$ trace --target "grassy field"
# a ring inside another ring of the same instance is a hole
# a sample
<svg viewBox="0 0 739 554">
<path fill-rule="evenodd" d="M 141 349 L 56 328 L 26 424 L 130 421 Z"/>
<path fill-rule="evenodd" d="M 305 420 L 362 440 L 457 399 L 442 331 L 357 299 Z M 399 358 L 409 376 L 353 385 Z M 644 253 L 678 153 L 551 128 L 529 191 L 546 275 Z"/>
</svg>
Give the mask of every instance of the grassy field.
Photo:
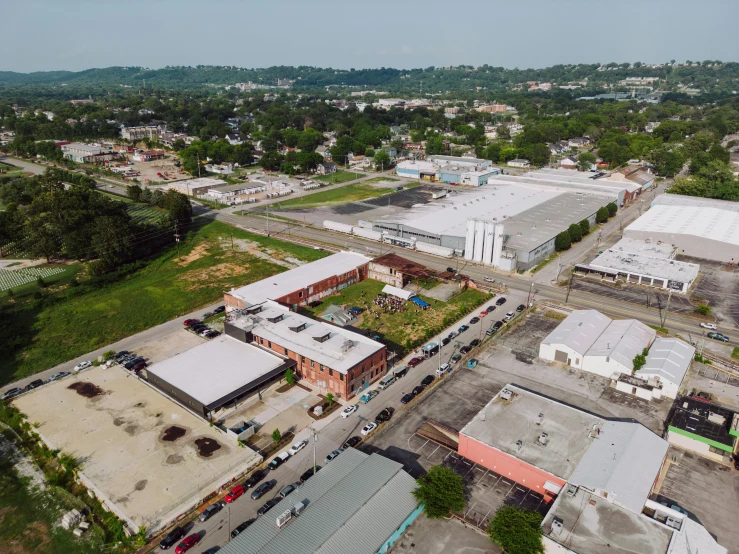
<svg viewBox="0 0 739 554">
<path fill-rule="evenodd" d="M 448 303 L 429 298 L 422 295 L 420 297 L 432 306 L 427 310 L 417 310 L 414 304 L 408 303 L 409 307 L 406 311 L 394 314 L 381 314 L 378 320 L 365 310 L 362 315 L 362 321 L 356 326 L 360 328 L 379 332 L 389 345 L 405 351 L 425 341 L 458 319 L 469 313 L 490 298 L 489 294 L 476 290 L 468 289 L 453 297 Z M 319 316 L 330 305 L 344 304 L 364 308 L 368 305 L 375 308 L 372 302 L 385 286 L 382 282 L 369 279 L 344 289 L 338 294 L 328 297 L 316 308 L 305 308 L 314 315 Z"/>
<path fill-rule="evenodd" d="M 171 248 L 148 263 L 145 268 L 102 288 L 89 288 L 80 277 L 80 287 L 48 289 L 49 301 L 36 303 L 31 297 L 0 298 L 4 310 L 0 315 L 10 325 L 4 329 L 5 339 L 18 346 L 14 354 L 0 358 L 0 385 L 32 374 L 215 302 L 222 298 L 224 290 L 256 281 L 286 270 L 284 266 L 274 263 L 272 259 L 295 258 L 304 261 L 311 261 L 326 256 L 325 252 L 253 234 L 213 221 L 188 234 L 180 244 L 181 257 L 178 261 L 176 248 Z M 235 240 L 235 251 L 231 251 L 231 235 Z"/>
<path fill-rule="evenodd" d="M 134 222 L 139 223 L 143 223 L 158 224 L 166 215 L 166 211 L 152 206 L 140 204 L 130 204 L 127 209 L 128 214 L 129 214 Z"/>
<path fill-rule="evenodd" d="M 315 180 L 322 181 L 328 183 L 342 183 L 357 179 L 365 176 L 365 174 L 359 173 L 352 171 L 339 170 L 332 174 L 315 177 Z"/>
<path fill-rule="evenodd" d="M 399 179 L 388 177 L 377 177 L 363 181 L 362 180 L 362 184 L 369 185 L 379 184 L 384 183 L 391 182 L 398 182 Z"/>
<path fill-rule="evenodd" d="M 313 194 L 287 200 L 276 205 L 276 209 L 305 209 L 323 206 L 328 206 L 369 199 L 385 195 L 393 191 L 393 189 L 375 187 L 361 183 L 359 183 L 320 192 Z"/>
</svg>

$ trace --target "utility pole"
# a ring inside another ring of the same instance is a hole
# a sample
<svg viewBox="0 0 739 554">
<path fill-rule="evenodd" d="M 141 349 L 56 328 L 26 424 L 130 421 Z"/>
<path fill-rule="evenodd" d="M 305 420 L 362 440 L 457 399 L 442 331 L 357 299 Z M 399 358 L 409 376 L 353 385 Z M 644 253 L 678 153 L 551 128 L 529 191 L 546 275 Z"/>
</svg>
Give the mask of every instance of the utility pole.
<svg viewBox="0 0 739 554">
<path fill-rule="evenodd" d="M 574 274 L 571 274 L 569 281 L 568 287 L 565 304 L 569 303 L 568 302 L 569 297 L 572 285 L 572 281 L 574 276 Z"/>
<path fill-rule="evenodd" d="M 267 237 L 271 236 L 270 235 L 269 222 L 269 204 L 266 205 L 267 223 Z"/>
<path fill-rule="evenodd" d="M 199 152 L 196 152 L 197 159 L 198 163 L 198 178 L 202 177 L 201 176 L 201 167 L 199 155 Z"/>
<path fill-rule="evenodd" d="M 313 439 L 313 473 L 315 476 L 316 470 L 316 445 L 318 438 L 318 436 L 316 432 L 313 428 L 310 428 L 312 433 Z"/>
<path fill-rule="evenodd" d="M 665 326 L 667 318 L 672 291 L 672 289 L 670 289 L 668 294 L 668 298 L 665 310 L 664 316 L 664 320 L 662 326 L 663 327 Z"/>
<path fill-rule="evenodd" d="M 175 220 L 175 233 L 174 237 L 177 244 L 177 253 L 178 251 L 177 258 L 179 262 L 180 256 L 180 244 L 179 246 L 180 240 L 180 236 L 178 233 L 177 224 Z"/>
</svg>

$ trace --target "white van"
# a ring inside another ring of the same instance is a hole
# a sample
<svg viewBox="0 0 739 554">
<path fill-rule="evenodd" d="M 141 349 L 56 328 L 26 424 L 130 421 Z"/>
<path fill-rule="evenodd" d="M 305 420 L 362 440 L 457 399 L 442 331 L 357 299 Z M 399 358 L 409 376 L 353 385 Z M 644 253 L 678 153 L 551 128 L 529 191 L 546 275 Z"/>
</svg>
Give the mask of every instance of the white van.
<svg viewBox="0 0 739 554">
<path fill-rule="evenodd" d="M 379 389 L 384 390 L 394 383 L 396 379 L 395 375 L 393 374 L 388 374 L 379 381 L 378 387 Z"/>
</svg>

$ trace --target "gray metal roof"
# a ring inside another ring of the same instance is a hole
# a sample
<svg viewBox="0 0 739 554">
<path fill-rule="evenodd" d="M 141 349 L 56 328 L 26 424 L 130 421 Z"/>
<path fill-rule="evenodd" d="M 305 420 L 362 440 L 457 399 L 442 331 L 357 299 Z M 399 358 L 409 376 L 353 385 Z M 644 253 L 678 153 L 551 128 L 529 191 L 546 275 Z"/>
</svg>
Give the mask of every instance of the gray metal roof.
<svg viewBox="0 0 739 554">
<path fill-rule="evenodd" d="M 695 354 L 695 348 L 687 343 L 679 339 L 658 337 L 654 341 L 650 348 L 645 365 L 637 372 L 637 376 L 647 378 L 651 375 L 659 376 L 661 380 L 673 383 L 680 386 Z"/>
<path fill-rule="evenodd" d="M 586 353 L 611 322 L 610 318 L 595 310 L 576 310 L 566 317 L 542 342 L 549 345 L 563 344 L 582 355 Z"/>
<path fill-rule="evenodd" d="M 417 486 L 413 478 L 402 470 L 402 465 L 377 454 L 368 455 L 350 447 L 319 472 L 222 549 L 222 554 L 299 554 L 303 553 L 342 554 L 349 552 L 360 554 L 374 554 L 418 505 L 411 493 Z M 307 505 L 302 514 L 294 518 L 280 529 L 276 524 L 276 518 L 283 512 L 293 507 L 298 501 Z"/>
<path fill-rule="evenodd" d="M 630 371 L 633 367 L 633 360 L 636 355 L 641 353 L 643 349 L 649 346 L 656 336 L 656 332 L 638 320 L 629 319 L 612 321 L 609 325 L 587 351 L 585 357 L 595 356 L 607 357 L 619 363 Z"/>
</svg>

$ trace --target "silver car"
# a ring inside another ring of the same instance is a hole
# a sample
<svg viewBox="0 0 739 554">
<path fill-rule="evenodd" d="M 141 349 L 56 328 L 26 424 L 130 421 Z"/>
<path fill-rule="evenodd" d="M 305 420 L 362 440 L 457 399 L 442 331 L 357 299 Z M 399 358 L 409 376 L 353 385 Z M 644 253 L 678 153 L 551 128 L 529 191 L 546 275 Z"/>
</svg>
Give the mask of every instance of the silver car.
<svg viewBox="0 0 739 554">
<path fill-rule="evenodd" d="M 204 522 L 211 518 L 214 515 L 220 511 L 223 507 L 223 502 L 216 502 L 205 509 L 201 514 L 198 521 Z"/>
</svg>

